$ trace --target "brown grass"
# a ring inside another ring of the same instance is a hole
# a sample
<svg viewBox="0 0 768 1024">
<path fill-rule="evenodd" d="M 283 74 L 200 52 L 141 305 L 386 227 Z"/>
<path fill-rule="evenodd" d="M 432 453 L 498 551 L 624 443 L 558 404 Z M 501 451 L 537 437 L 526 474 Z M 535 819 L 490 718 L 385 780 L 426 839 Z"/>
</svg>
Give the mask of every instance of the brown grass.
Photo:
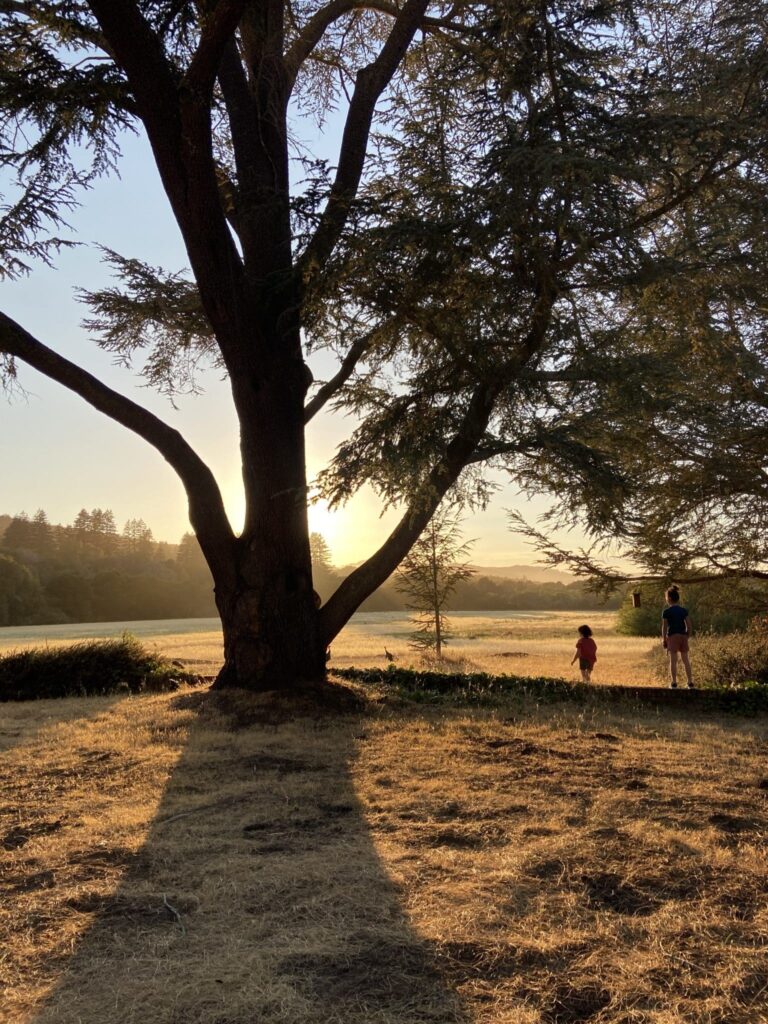
<svg viewBox="0 0 768 1024">
<path fill-rule="evenodd" d="M 558 706 L 489 712 L 394 707 L 373 698 L 363 713 L 284 720 L 258 700 L 213 701 L 204 693 L 136 698 L 73 700 L 4 706 L 0 735 L 3 793 L 0 809 L 2 871 L 0 1021 L 16 1024 L 406 1024 L 445 1022 L 509 1024 L 759 1024 L 768 1020 L 768 726 L 763 722 L 686 718 Z"/>
</svg>

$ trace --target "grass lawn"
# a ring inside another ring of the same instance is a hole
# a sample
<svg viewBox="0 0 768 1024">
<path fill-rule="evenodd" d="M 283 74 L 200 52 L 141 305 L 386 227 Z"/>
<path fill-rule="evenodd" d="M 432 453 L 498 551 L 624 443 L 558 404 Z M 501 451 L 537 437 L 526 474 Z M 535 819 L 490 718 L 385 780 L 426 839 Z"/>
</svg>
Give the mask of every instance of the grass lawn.
<svg viewBox="0 0 768 1024">
<path fill-rule="evenodd" d="M 0 723 L 2 888 L 0 919 L 0 1020 L 13 1024 L 481 1024 L 672 1024 L 763 1024 L 768 1018 L 768 723 L 744 720 L 591 706 L 514 704 L 494 710 L 421 707 L 378 699 L 375 691 L 360 713 L 282 721 L 261 701 L 213 701 L 203 692 L 172 695 L 49 701 L 3 706 Z"/>
</svg>

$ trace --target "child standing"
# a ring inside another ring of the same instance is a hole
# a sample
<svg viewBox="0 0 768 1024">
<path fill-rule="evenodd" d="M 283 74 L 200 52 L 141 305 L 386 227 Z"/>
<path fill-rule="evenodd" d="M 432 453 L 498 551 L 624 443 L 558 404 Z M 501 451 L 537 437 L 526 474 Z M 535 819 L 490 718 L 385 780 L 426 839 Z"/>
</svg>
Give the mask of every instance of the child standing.
<svg viewBox="0 0 768 1024">
<path fill-rule="evenodd" d="M 580 637 L 576 645 L 576 653 L 572 659 L 571 666 L 578 659 L 583 681 L 587 683 L 591 682 L 591 673 L 597 658 L 597 649 L 595 641 L 592 638 L 592 629 L 587 625 L 583 625 L 578 628 Z"/>
<path fill-rule="evenodd" d="M 692 628 L 688 610 L 680 604 L 680 595 L 677 587 L 673 585 L 666 592 L 667 607 L 662 614 L 662 645 L 668 651 L 670 674 L 670 688 L 677 688 L 677 658 L 679 653 L 686 675 L 688 688 L 695 689 L 689 657 L 689 639 L 692 634 Z"/>
</svg>

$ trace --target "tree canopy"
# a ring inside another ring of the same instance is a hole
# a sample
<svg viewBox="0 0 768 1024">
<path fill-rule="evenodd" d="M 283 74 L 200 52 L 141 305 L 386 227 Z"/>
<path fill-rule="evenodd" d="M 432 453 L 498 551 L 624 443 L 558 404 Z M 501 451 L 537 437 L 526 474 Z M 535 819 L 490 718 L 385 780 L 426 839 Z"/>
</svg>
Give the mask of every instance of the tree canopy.
<svg viewBox="0 0 768 1024">
<path fill-rule="evenodd" d="M 0 153 L 12 186 L 2 214 L 0 257 L 5 275 L 21 274 L 67 245 L 66 214 L 93 178 L 119 166 L 121 137 L 129 129 L 145 133 L 189 257 L 189 272 L 156 267 L 142 257 L 104 250 L 120 283 L 84 296 L 98 344 L 143 367 L 150 383 L 169 393 L 194 386 L 198 365 L 213 365 L 227 373 L 239 421 L 246 513 L 242 535 L 235 537 L 210 470 L 176 431 L 0 315 L 0 349 L 7 379 L 20 359 L 49 375 L 155 446 L 181 477 L 188 495 L 191 521 L 213 575 L 226 645 L 219 685 L 284 685 L 323 674 L 325 648 L 361 602 L 396 568 L 450 490 L 472 503 L 488 496 L 483 466 L 503 467 L 524 487 L 555 492 L 565 515 L 577 510 L 591 530 L 619 530 L 651 458 L 629 459 L 650 424 L 660 433 L 681 392 L 672 367 L 698 345 L 704 370 L 723 335 L 723 314 L 759 321 L 763 298 L 766 117 L 764 4 L 758 0 L 553 2 L 534 0 L 359 2 L 99 0 L 41 3 L 0 3 Z M 305 426 L 321 408 L 356 414 L 356 424 L 319 482 L 329 499 L 344 501 L 366 482 L 403 511 L 402 519 L 377 552 L 347 577 L 319 610 L 313 604 L 304 443 Z M 337 160 L 331 167 L 305 148 L 291 130 L 297 116 L 323 119 L 339 108 L 346 115 Z M 305 356 L 321 348 L 337 353 L 339 370 L 326 382 L 312 382 Z M 738 332 L 747 352 L 760 356 L 753 333 Z"/>
</svg>

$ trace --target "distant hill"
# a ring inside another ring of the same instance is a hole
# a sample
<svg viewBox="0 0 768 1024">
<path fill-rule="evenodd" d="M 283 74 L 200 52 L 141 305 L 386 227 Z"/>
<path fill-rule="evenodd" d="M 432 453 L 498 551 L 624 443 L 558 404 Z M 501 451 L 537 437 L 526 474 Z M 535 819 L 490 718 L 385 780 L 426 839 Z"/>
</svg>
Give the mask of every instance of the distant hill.
<svg viewBox="0 0 768 1024">
<path fill-rule="evenodd" d="M 12 518 L 10 515 L 0 514 L 0 537 L 1 539 L 5 531 L 12 520 Z"/>
<path fill-rule="evenodd" d="M 528 580 L 532 582 L 558 582 L 566 585 L 575 582 L 575 577 L 568 573 L 540 565 L 532 565 L 516 564 L 507 566 L 486 566 L 472 565 L 471 567 L 477 574 L 487 577 L 497 577 L 511 579 Z"/>
</svg>

